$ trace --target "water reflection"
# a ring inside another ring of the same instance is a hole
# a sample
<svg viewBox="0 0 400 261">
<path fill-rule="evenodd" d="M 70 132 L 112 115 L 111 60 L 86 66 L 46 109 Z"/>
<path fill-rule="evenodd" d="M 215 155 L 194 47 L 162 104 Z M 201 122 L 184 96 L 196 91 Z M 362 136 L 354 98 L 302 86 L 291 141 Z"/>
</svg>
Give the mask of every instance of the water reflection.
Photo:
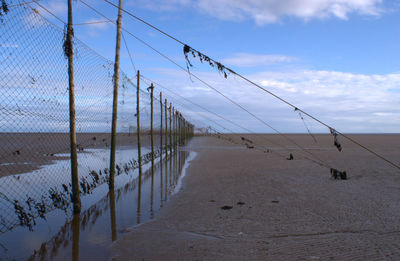
<svg viewBox="0 0 400 261">
<path fill-rule="evenodd" d="M 0 241 L 8 250 L 8 256 L 12 259 L 25 260 L 63 260 L 67 259 L 82 260 L 104 259 L 107 255 L 107 246 L 129 227 L 145 222 L 155 216 L 176 186 L 186 159 L 189 155 L 188 151 L 178 150 L 172 155 L 164 156 L 163 159 L 143 173 L 142 182 L 138 183 L 140 175 L 102 197 L 100 196 L 96 202 L 76 217 L 60 210 L 53 211 L 46 216 L 47 220 L 38 222 L 32 233 L 23 227 L 19 227 L 0 236 Z M 5 259 L 6 255 L 1 252 L 0 260 Z M 29 244 L 23 244 L 20 242 L 29 242 Z"/>
<path fill-rule="evenodd" d="M 72 231 L 73 235 L 72 246 L 72 260 L 75 261 L 79 260 L 79 246 L 80 228 L 80 214 L 74 214 L 74 216 L 72 222 Z"/>
</svg>

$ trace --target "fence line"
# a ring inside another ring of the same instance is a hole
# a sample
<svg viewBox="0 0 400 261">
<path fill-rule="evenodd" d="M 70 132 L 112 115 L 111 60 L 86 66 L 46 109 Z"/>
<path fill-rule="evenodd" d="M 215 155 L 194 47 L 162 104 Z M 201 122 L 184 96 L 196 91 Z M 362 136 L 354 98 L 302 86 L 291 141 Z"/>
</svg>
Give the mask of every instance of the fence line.
<svg viewBox="0 0 400 261">
<path fill-rule="evenodd" d="M 0 23 L 1 32 L 0 37 L 0 83 L 2 94 L 0 101 L 0 139 L 1 143 L 0 156 L 0 235 L 21 225 L 33 230 L 38 218 L 46 218 L 46 215 L 57 208 L 70 213 L 72 185 L 70 171 L 69 123 L 68 80 L 67 65 L 62 44 L 65 38 L 65 32 L 49 22 L 39 14 L 26 5 L 13 5 Z M 114 169 L 109 167 L 111 138 L 110 131 L 112 123 L 113 63 L 96 53 L 79 40 L 73 38 L 75 54 L 74 60 L 77 155 L 77 161 L 79 189 L 84 205 L 86 196 L 91 194 L 98 188 L 110 183 L 110 172 L 115 170 L 116 186 L 121 186 L 128 181 L 136 178 L 140 160 L 144 164 L 149 164 L 160 157 L 164 151 L 172 147 L 174 142 L 170 139 L 168 144 L 160 139 L 150 140 L 150 135 L 155 137 L 168 133 L 168 128 L 161 123 L 163 111 L 157 105 L 151 111 L 151 97 L 147 91 L 140 89 L 138 93 L 141 109 L 135 118 L 137 84 L 133 84 L 124 72 L 119 72 L 118 95 L 116 131 L 116 160 Z M 136 156 L 138 125 L 137 120 L 141 126 L 141 158 Z M 171 114 L 164 119 L 171 122 Z M 154 97 L 156 104 L 161 101 Z"/>
</svg>

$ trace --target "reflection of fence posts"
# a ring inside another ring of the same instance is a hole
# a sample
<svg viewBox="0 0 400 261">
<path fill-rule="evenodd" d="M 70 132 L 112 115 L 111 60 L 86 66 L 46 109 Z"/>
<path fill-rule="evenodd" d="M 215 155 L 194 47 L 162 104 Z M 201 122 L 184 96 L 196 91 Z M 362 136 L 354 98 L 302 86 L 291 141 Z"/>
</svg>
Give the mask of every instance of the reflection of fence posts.
<svg viewBox="0 0 400 261">
<path fill-rule="evenodd" d="M 74 261 L 78 261 L 79 259 L 79 249 L 80 231 L 80 215 L 81 214 L 77 213 L 73 215 L 72 224 L 72 260 Z"/>
<path fill-rule="evenodd" d="M 116 220 L 116 210 L 115 197 L 115 193 L 114 189 L 110 189 L 109 192 L 110 210 L 111 229 L 112 237 L 112 241 L 114 241 L 117 239 Z"/>
<path fill-rule="evenodd" d="M 79 185 L 78 171 L 77 154 L 76 128 L 75 123 L 75 98 L 74 73 L 73 50 L 73 43 L 72 39 L 73 35 L 73 29 L 72 4 L 71 0 L 68 0 L 68 17 L 67 38 L 64 44 L 64 54 L 68 56 L 68 66 L 69 88 L 69 106 L 70 128 L 70 141 L 71 171 L 72 193 L 73 209 L 74 213 L 80 213 L 81 207 Z"/>
<path fill-rule="evenodd" d="M 122 0 L 119 0 L 119 6 L 117 24 L 116 48 L 114 68 L 113 82 L 114 84 L 113 101 L 112 124 L 111 137 L 110 160 L 110 167 L 109 188 L 114 189 L 115 165 L 116 138 L 117 117 L 118 101 L 119 74 L 120 54 L 120 46 L 122 14 Z"/>
</svg>

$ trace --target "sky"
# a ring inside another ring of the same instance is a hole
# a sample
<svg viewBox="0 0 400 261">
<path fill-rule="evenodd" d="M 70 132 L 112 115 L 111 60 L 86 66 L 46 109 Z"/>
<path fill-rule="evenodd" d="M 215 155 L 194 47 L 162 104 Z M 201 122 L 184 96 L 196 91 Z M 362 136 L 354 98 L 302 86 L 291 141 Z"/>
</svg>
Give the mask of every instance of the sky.
<svg viewBox="0 0 400 261">
<path fill-rule="evenodd" d="M 216 60 L 305 111 L 342 132 L 355 133 L 398 133 L 400 129 L 400 1 L 390 0 L 174 0 L 124 0 L 123 7 L 128 11 L 210 57 Z M 328 129 L 252 85 L 233 75 L 225 79 L 217 70 L 191 57 L 193 67 L 189 70 L 224 95 L 252 113 L 251 115 L 244 111 L 201 82 L 134 38 L 130 33 L 141 39 L 186 69 L 187 65 L 183 54 L 183 46 L 123 12 L 122 25 L 125 30 L 124 35 L 128 49 L 122 43 L 121 56 L 121 69 L 134 79 L 137 70 L 153 81 L 178 93 L 182 96 L 254 132 L 273 132 L 269 125 L 282 132 L 294 133 L 311 131 L 317 133 L 328 133 Z M 114 60 L 116 29 L 112 23 L 102 23 L 87 25 L 78 24 L 105 20 L 78 0 L 73 2 L 75 30 L 75 36 L 107 59 Z M 221 131 L 244 132 L 241 128 L 223 120 L 171 94 L 156 84 L 156 91 L 163 91 L 194 124 L 201 127 L 210 125 Z M 67 0 L 43 0 L 39 3 L 66 22 L 67 14 Z M 83 0 L 88 4 L 115 21 L 119 10 L 102 0 Z M 63 29 L 63 24 L 41 8 L 37 7 L 38 12 Z M 129 58 L 128 48 L 132 57 L 133 66 Z M 222 129 L 215 121 L 227 128 Z M 117 0 L 109 0 L 116 4 Z"/>
</svg>

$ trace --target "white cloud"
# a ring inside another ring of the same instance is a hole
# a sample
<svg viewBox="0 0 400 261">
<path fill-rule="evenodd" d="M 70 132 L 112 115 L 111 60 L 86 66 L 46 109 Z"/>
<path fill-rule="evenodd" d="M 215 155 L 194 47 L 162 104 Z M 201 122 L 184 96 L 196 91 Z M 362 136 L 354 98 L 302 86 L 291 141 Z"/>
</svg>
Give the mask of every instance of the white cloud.
<svg viewBox="0 0 400 261">
<path fill-rule="evenodd" d="M 245 67 L 253 67 L 265 65 L 269 65 L 279 63 L 292 62 L 296 60 L 294 57 L 285 56 L 281 55 L 262 55 L 246 53 L 238 53 L 232 56 L 233 57 L 223 59 L 222 62 L 228 65 L 234 66 Z"/>
<path fill-rule="evenodd" d="M 200 0 L 197 5 L 207 13 L 221 19 L 228 20 L 243 20 L 250 16 L 258 25 L 276 22 L 287 16 L 292 16 L 306 20 L 317 18 L 336 17 L 342 19 L 347 19 L 350 13 L 355 13 L 365 15 L 378 15 L 381 13 L 380 6 L 383 0 L 284 0 L 237 0 L 233 1 L 229 0 Z"/>
<path fill-rule="evenodd" d="M 188 5 L 193 5 L 192 0 L 155 0 L 151 1 L 145 0 L 138 0 L 140 1 L 128 2 L 128 6 L 132 6 L 150 9 L 150 10 L 161 11 L 170 11 L 178 9 L 180 7 Z"/>
<path fill-rule="evenodd" d="M 66 2 L 67 1 L 59 0 L 52 0 L 54 1 L 50 1 L 46 7 L 53 13 L 57 15 L 66 15 L 68 10 L 68 8 Z"/>
<path fill-rule="evenodd" d="M 175 10 L 184 6 L 198 9 L 210 15 L 223 20 L 240 21 L 250 18 L 260 25 L 277 22 L 283 18 L 289 16 L 293 16 L 301 19 L 308 20 L 316 18 L 320 19 L 330 17 L 336 17 L 343 20 L 348 19 L 348 16 L 353 13 L 364 15 L 378 16 L 382 11 L 381 4 L 384 0 L 196 0 L 157 0 L 155 1 L 141 1 L 134 5 L 160 11 Z"/>
<path fill-rule="evenodd" d="M 270 91 L 332 126 L 340 131 L 347 132 L 397 132 L 400 128 L 400 92 L 391 91 L 397 86 L 400 79 L 400 74 L 369 75 L 332 71 L 304 70 L 306 71 L 282 72 L 263 72 L 247 76 L 252 80 Z M 279 130 L 285 132 L 305 132 L 304 126 L 296 112 L 290 107 L 266 93 L 231 75 L 226 80 L 215 72 L 207 73 L 194 72 L 199 76 L 230 98 L 261 118 Z M 169 88 L 173 89 L 181 95 L 254 131 L 261 132 L 271 132 L 271 130 L 216 93 L 207 89 L 192 77 L 194 83 L 190 82 L 189 77 L 183 77 L 171 70 L 163 75 L 159 82 L 168 83 Z M 315 132 L 328 132 L 328 129 L 306 117 L 307 124 Z M 189 115 L 195 120 L 204 121 L 203 117 L 197 119 L 195 111 L 199 109 L 190 105 L 181 111 Z M 217 119 L 223 125 L 238 132 L 244 131 L 229 123 Z M 213 119 L 216 119 L 214 115 L 207 115 Z"/>
</svg>

